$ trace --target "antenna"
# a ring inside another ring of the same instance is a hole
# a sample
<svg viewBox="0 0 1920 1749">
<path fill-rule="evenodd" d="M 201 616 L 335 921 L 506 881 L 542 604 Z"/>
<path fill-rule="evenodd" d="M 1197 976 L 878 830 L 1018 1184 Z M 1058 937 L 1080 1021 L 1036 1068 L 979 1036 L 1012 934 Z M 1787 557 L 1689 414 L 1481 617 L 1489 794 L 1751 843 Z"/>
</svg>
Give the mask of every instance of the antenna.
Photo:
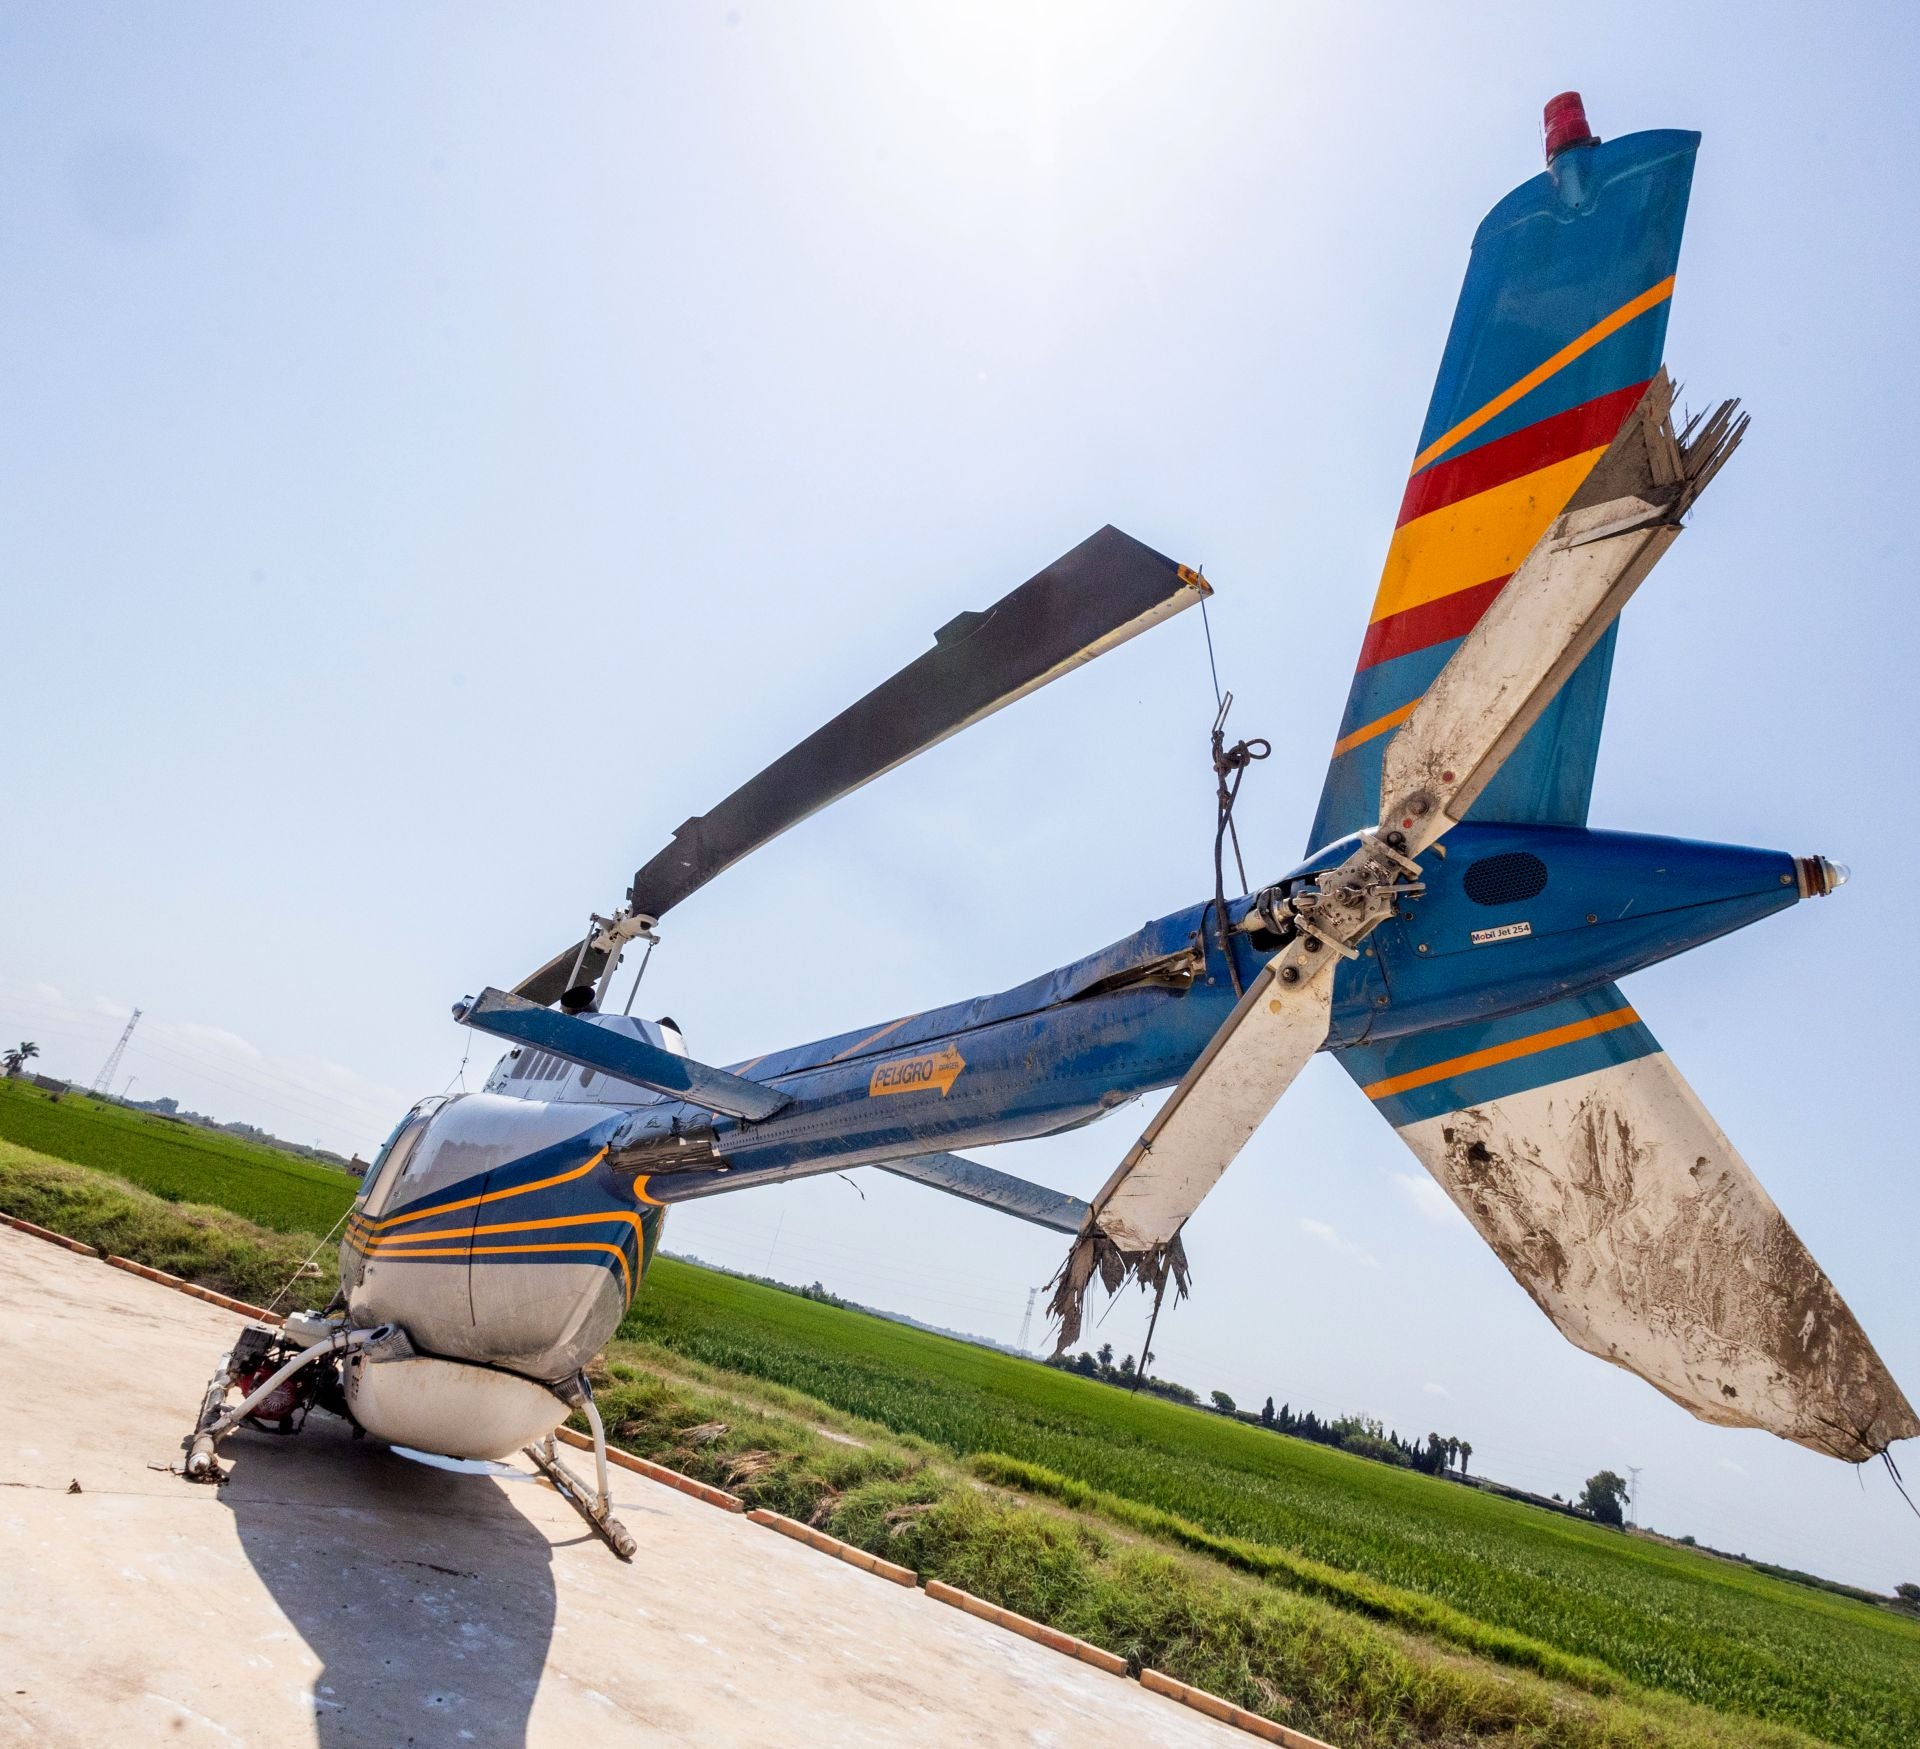
<svg viewBox="0 0 1920 1749">
<path fill-rule="evenodd" d="M 117 1072 L 128 1043 L 143 1012 L 135 1007 L 122 1033 L 102 1068 L 92 1084 L 91 1091 L 96 1095 L 107 1093 L 113 1078 Z"/>
<path fill-rule="evenodd" d="M 1016 1346 L 1023 1353 L 1029 1352 L 1028 1346 L 1032 1316 L 1039 1288 L 1033 1286 L 1029 1291 L 1026 1307 Z"/>
</svg>

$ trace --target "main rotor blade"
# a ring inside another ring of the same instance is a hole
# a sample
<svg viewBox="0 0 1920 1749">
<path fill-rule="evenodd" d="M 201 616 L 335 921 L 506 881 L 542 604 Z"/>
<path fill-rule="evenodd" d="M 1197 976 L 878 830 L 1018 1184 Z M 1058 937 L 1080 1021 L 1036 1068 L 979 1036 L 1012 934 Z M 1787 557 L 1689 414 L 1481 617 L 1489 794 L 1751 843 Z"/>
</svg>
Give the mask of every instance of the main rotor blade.
<svg viewBox="0 0 1920 1749">
<path fill-rule="evenodd" d="M 789 751 L 709 812 L 682 823 L 670 844 L 636 872 L 628 897 L 631 913 L 654 920 L 735 862 L 818 810 L 968 726 L 1212 593 L 1204 578 L 1108 525 L 985 611 L 962 613 L 935 633 L 935 647 Z M 609 956 L 597 937 L 567 947 L 513 987 L 513 993 L 542 1006 L 553 1003 L 571 984 L 597 982 Z"/>
<path fill-rule="evenodd" d="M 1381 828 L 1405 834 L 1404 852 L 1416 856 L 1462 817 L 1680 532 L 1683 516 L 1743 436 L 1748 421 L 1731 401 L 1675 437 L 1671 422 L 1672 385 L 1662 369 L 1562 515 L 1555 520 L 1450 659 L 1385 751 L 1381 791 Z"/>
<path fill-rule="evenodd" d="M 963 613 L 936 632 L 934 647 L 778 759 L 708 812 L 679 826 L 671 843 L 636 872 L 629 897 L 634 913 L 656 919 L 727 867 L 828 804 L 982 718 L 1196 602 L 1211 590 L 1196 573 L 1108 525 L 983 612 Z"/>
<path fill-rule="evenodd" d="M 552 1004 L 574 983 L 596 983 L 605 967 L 608 955 L 605 949 L 582 942 L 577 942 L 552 958 L 541 967 L 513 987 L 512 994 L 544 1007 Z"/>
</svg>

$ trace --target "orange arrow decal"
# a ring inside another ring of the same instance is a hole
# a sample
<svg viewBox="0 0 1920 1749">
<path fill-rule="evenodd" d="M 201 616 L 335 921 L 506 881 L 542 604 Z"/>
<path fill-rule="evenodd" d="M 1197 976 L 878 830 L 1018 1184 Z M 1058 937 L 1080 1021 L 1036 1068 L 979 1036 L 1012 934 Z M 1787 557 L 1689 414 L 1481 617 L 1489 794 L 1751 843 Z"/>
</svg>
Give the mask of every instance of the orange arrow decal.
<svg viewBox="0 0 1920 1749">
<path fill-rule="evenodd" d="M 890 1061 L 876 1066 L 870 1077 L 869 1095 L 873 1097 L 924 1090 L 937 1086 L 943 1099 L 966 1064 L 956 1046 L 949 1044 L 937 1052 Z"/>
</svg>

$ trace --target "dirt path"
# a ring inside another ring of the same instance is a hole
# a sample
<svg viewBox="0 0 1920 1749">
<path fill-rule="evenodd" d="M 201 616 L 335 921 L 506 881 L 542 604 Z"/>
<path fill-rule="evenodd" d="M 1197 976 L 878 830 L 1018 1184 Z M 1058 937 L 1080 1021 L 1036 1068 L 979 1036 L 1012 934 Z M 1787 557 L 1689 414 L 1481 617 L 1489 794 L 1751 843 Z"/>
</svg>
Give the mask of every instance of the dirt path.
<svg viewBox="0 0 1920 1749">
<path fill-rule="evenodd" d="M 0 1744 L 492 1745 L 914 1745 L 916 1749 L 1026 1745 L 1240 1746 L 1252 1738 L 632 1474 L 615 1472 L 617 1508 L 641 1544 L 635 1564 L 621 1567 L 545 1486 L 445 1474 L 406 1461 L 321 1416 L 296 1440 L 244 1433 L 228 1443 L 232 1483 L 204 1489 L 147 1467 L 174 1461 L 210 1369 L 239 1320 L 189 1298 L 0 1227 L 0 1689 Z"/>
</svg>

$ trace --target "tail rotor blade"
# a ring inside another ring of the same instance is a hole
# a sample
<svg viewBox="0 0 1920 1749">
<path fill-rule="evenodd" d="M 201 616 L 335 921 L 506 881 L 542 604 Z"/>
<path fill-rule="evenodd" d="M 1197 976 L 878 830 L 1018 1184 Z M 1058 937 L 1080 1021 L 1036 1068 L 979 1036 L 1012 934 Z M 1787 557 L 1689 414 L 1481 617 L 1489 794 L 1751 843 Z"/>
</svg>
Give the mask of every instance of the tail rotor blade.
<svg viewBox="0 0 1920 1749">
<path fill-rule="evenodd" d="M 1404 834 L 1406 853 L 1415 855 L 1459 821 L 1681 531 L 1682 518 L 1743 436 L 1748 421 L 1730 401 L 1676 437 L 1671 422 L 1673 386 L 1662 370 L 1562 515 L 1555 520 L 1450 659 L 1386 750 L 1381 787 L 1381 825 Z"/>
<path fill-rule="evenodd" d="M 1091 1205 L 1102 1230 L 1126 1252 L 1144 1252 L 1168 1242 L 1225 1171 L 1327 1036 L 1331 1007 L 1333 954 L 1321 953 L 1321 965 L 1292 985 L 1281 984 L 1275 967 L 1264 968 Z"/>
</svg>

